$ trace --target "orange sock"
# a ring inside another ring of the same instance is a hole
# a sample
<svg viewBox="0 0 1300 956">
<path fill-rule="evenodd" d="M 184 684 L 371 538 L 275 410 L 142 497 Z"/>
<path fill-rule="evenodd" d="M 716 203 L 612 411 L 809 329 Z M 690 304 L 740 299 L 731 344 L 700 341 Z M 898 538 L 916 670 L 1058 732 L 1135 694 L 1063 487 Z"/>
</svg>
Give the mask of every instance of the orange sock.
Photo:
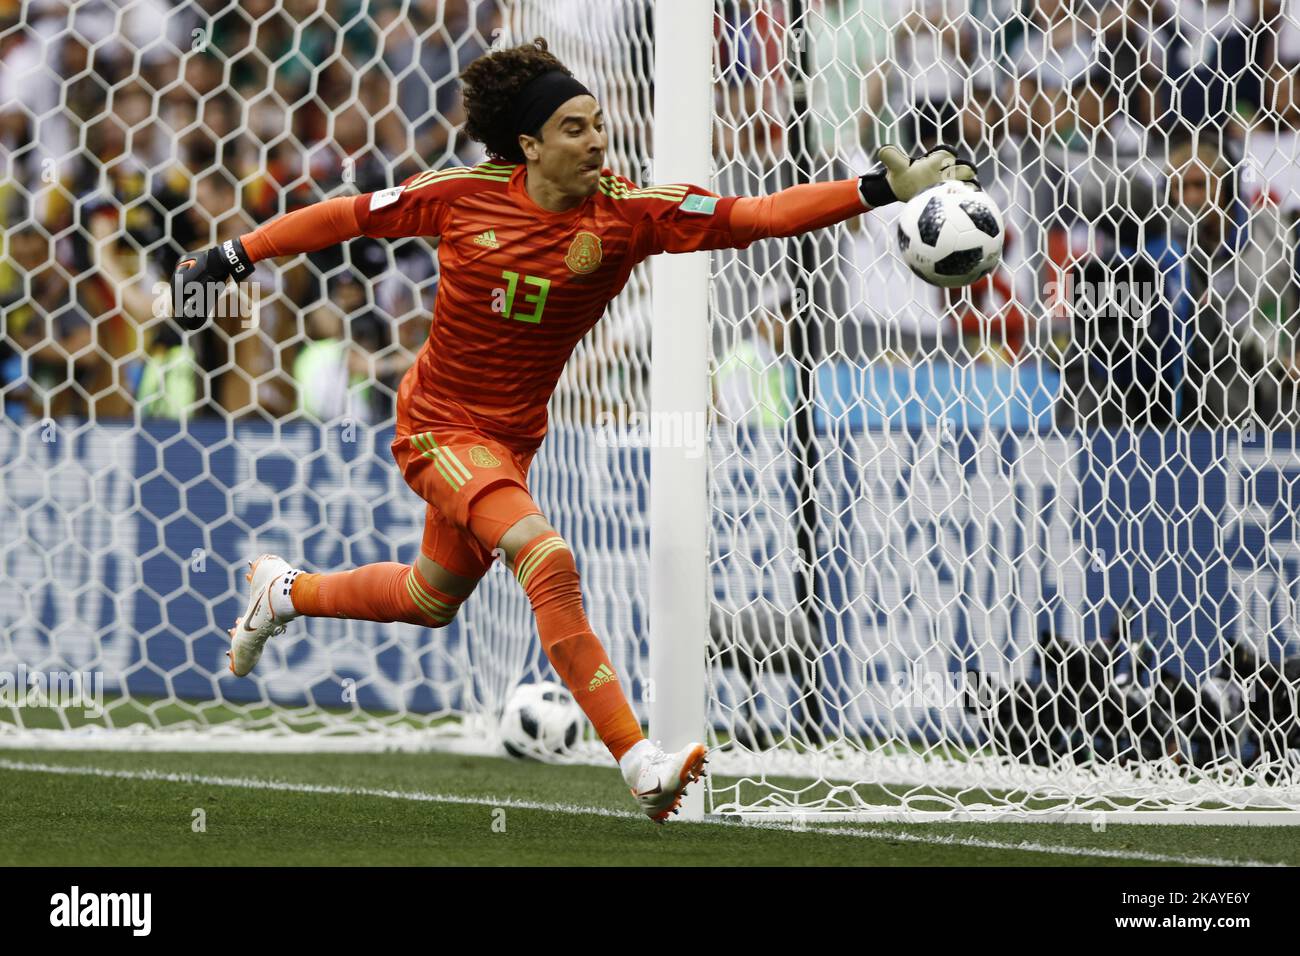
<svg viewBox="0 0 1300 956">
<path fill-rule="evenodd" d="M 643 737 L 640 725 L 623 692 L 605 650 L 592 630 L 583 610 L 578 572 L 572 555 L 559 533 L 547 532 L 531 541 L 515 555 L 515 574 L 528 596 L 536 617 L 541 644 L 554 668 L 569 689 L 616 761 Z"/>
<path fill-rule="evenodd" d="M 319 574 L 301 573 L 293 582 L 290 596 L 295 610 L 304 615 L 384 622 L 402 622 L 432 627 L 446 626 L 452 620 L 464 598 L 447 594 L 433 587 L 412 566 L 383 561 L 341 573 Z"/>
</svg>

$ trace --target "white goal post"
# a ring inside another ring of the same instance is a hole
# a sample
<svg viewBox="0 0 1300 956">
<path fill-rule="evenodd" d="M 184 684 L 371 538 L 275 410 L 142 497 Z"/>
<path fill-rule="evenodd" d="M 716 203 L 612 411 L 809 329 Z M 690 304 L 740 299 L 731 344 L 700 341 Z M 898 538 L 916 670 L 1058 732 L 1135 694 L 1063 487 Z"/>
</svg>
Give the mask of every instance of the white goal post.
<svg viewBox="0 0 1300 956">
<path fill-rule="evenodd" d="M 650 535 L 650 668 L 649 733 L 673 751 L 697 739 L 706 721 L 706 642 L 708 631 L 708 456 L 690 453 L 685 442 L 662 441 L 651 446 L 649 503 Z M 656 32 L 653 179 L 658 182 L 711 183 L 712 73 L 711 12 L 707 5 L 689 0 L 667 0 L 656 5 L 656 21 L 675 25 L 671 33 Z M 653 290 L 650 422 L 697 422 L 700 429 L 707 428 L 709 399 L 709 255 L 699 254 L 658 257 L 652 264 Z M 698 818 L 704 811 L 702 787 L 687 793 L 680 811 L 688 818 Z"/>
<path fill-rule="evenodd" d="M 1283 3 L 950 0 L 445 0 L 435 3 L 136 0 L 129 3 L 24 4 L 0 20 L 0 727 L 0 749 L 430 750 L 498 753 L 497 716 L 518 682 L 553 678 L 518 584 L 495 566 L 448 629 L 308 619 L 275 638 L 250 679 L 225 672 L 225 630 L 238 612 L 244 560 L 267 550 L 316 571 L 415 557 L 424 512 L 388 456 L 396 381 L 423 341 L 438 277 L 431 244 L 366 242 L 259 267 L 256 298 L 203 334 L 170 335 L 152 305 L 174 259 L 308 202 L 387 187 L 415 170 L 478 163 L 484 154 L 462 136 L 456 77 L 477 55 L 540 35 L 602 102 L 611 139 L 606 165 L 639 183 L 694 182 L 724 195 L 754 195 L 864 172 L 886 141 L 915 152 L 945 141 L 969 157 L 1009 225 L 1003 264 L 990 280 L 949 294 L 923 284 L 895 254 L 896 206 L 802 237 L 646 262 L 575 354 L 550 405 L 551 429 L 529 477 L 539 503 L 576 552 L 588 614 L 651 737 L 673 746 L 705 735 L 712 773 L 683 811 L 765 821 L 942 820 L 1300 824 L 1300 495 L 1300 254 L 1299 14 Z M 563 759 L 610 763 L 591 736 Z"/>
</svg>

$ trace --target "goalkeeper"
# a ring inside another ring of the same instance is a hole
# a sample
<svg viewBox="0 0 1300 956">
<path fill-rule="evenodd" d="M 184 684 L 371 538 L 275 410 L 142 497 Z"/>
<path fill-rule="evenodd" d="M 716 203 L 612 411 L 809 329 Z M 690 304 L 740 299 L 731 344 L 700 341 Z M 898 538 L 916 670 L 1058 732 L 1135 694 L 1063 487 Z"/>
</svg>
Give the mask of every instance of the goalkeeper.
<svg viewBox="0 0 1300 956">
<path fill-rule="evenodd" d="M 540 40 L 480 57 L 461 75 L 469 135 L 484 144 L 491 162 L 419 173 L 398 186 L 357 197 L 334 198 L 278 218 L 242 237 L 184 259 L 173 278 L 176 316 L 203 322 L 213 286 L 248 277 L 256 260 L 309 252 L 359 237 L 439 237 L 440 280 L 429 339 L 400 384 L 393 455 L 406 481 L 428 505 L 420 554 L 412 566 L 382 562 L 336 573 L 308 574 L 269 554 L 251 561 L 249 601 L 231 631 L 230 670 L 242 677 L 255 667 L 266 641 L 299 615 L 447 626 L 500 552 L 529 598 L 543 649 L 616 760 L 641 809 L 658 822 L 676 810 L 687 785 L 702 773 L 706 748 L 697 742 L 670 754 L 647 741 L 583 609 L 577 568 L 568 544 L 538 508 L 525 482 L 531 460 L 547 431 L 547 402 L 573 349 L 627 282 L 634 265 L 655 254 L 747 246 L 758 238 L 792 236 L 842 221 L 949 179 L 972 180 L 975 171 L 943 149 L 912 161 L 895 146 L 880 149 L 881 170 L 855 179 L 801 185 L 761 198 L 722 197 L 693 185 L 638 186 L 604 167 L 607 138 L 601 106 Z"/>
</svg>

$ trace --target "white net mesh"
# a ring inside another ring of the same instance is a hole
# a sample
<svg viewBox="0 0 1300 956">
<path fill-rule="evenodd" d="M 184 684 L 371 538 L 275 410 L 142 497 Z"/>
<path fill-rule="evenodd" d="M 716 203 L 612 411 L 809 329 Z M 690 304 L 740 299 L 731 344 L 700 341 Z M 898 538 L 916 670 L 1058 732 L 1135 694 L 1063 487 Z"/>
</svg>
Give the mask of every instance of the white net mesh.
<svg viewBox="0 0 1300 956">
<path fill-rule="evenodd" d="M 708 439 L 712 593 L 707 650 L 710 740 L 725 776 L 709 791 L 710 810 L 803 812 L 1300 806 L 1295 507 L 1297 143 L 1300 25 L 1287 3 L 717 0 L 713 190 L 750 196 L 866 170 L 879 143 L 959 145 L 1009 224 L 1003 268 L 973 288 L 943 293 L 915 279 L 893 250 L 896 206 L 812 235 L 713 254 L 713 428 Z M 251 679 L 224 672 L 225 628 L 238 612 L 243 561 L 266 550 L 320 571 L 414 557 L 423 513 L 388 456 L 396 383 L 425 337 L 438 267 L 427 242 L 368 242 L 259 266 L 255 308 L 182 340 L 154 318 L 153 297 L 178 258 L 310 201 L 388 186 L 413 172 L 481 159 L 464 135 L 455 76 L 486 49 L 540 35 L 603 102 L 610 128 L 609 166 L 639 182 L 653 181 L 652 86 L 656 26 L 649 2 L 118 2 L 0 4 L 0 148 L 6 255 L 1 266 L 0 671 L 99 675 L 104 712 L 5 703 L 0 743 L 224 747 L 491 746 L 495 715 L 516 681 L 549 676 L 522 592 L 496 567 L 447 630 L 312 619 L 276 638 Z M 569 364 L 530 478 L 540 505 L 575 548 L 588 612 L 639 711 L 647 684 L 648 453 L 636 421 L 648 399 L 650 271 L 643 265 Z"/>
<path fill-rule="evenodd" d="M 712 452 L 716 598 L 709 651 L 715 740 L 740 783 L 713 788 L 712 807 L 724 811 L 1034 811 L 1297 806 L 1300 733 L 1289 478 L 1294 472 L 1296 281 L 1295 109 L 1289 98 L 1300 26 L 1279 4 L 846 2 L 718 4 L 718 189 L 747 193 L 862 171 L 884 141 L 919 150 L 948 142 L 970 157 L 1009 224 L 1003 267 L 989 280 L 946 294 L 911 276 L 891 243 L 899 206 L 821 233 L 718 257 L 715 347 L 723 380 Z"/>
</svg>

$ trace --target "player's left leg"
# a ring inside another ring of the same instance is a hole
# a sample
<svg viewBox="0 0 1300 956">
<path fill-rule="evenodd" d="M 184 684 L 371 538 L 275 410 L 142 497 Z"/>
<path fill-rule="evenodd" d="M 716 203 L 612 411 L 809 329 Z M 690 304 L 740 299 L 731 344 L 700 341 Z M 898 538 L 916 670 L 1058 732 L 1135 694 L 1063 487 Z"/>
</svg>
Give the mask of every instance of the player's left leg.
<svg viewBox="0 0 1300 956">
<path fill-rule="evenodd" d="M 349 571 L 324 574 L 301 573 L 291 584 L 292 605 L 283 607 L 284 612 L 316 617 L 331 617 L 382 622 L 401 622 L 436 628 L 448 626 L 491 564 L 491 555 L 484 553 L 431 504 L 426 510 L 426 520 L 420 555 L 412 565 L 384 562 L 366 565 Z"/>
<path fill-rule="evenodd" d="M 688 785 L 703 774 L 706 750 L 702 743 L 691 743 L 678 752 L 667 753 L 644 738 L 639 723 L 622 690 L 614 667 L 587 619 L 582 602 L 579 573 L 567 544 L 538 510 L 530 494 L 518 484 L 502 484 L 487 491 L 469 507 L 469 530 L 482 545 L 501 552 L 510 564 L 533 609 L 543 650 L 615 759 L 641 808 L 659 823 L 676 810 Z"/>
<path fill-rule="evenodd" d="M 448 472 L 445 460 L 427 450 L 423 435 L 413 436 L 399 408 L 398 436 L 393 443 L 394 457 L 406 480 L 427 503 L 425 531 L 420 556 L 413 566 L 385 561 L 342 572 L 308 575 L 274 555 L 263 555 L 249 563 L 250 595 L 244 611 L 231 630 L 230 669 L 238 676 L 246 676 L 256 665 L 269 638 L 283 632 L 287 623 L 300 615 L 386 622 L 402 622 L 434 627 L 447 626 L 489 566 L 493 557 L 453 521 L 458 505 L 468 496 L 451 494 L 465 488 L 468 471 Z M 457 458 L 452 467 L 466 468 Z"/>
<path fill-rule="evenodd" d="M 341 572 L 316 574 L 300 571 L 275 555 L 264 555 L 250 562 L 250 597 L 244 613 L 231 630 L 230 668 L 238 676 L 246 676 L 259 660 L 266 641 L 298 616 L 328 617 L 389 623 L 400 622 L 436 628 L 448 626 L 491 563 L 491 556 L 431 505 L 427 509 L 421 553 L 413 565 L 382 561 Z"/>
</svg>

